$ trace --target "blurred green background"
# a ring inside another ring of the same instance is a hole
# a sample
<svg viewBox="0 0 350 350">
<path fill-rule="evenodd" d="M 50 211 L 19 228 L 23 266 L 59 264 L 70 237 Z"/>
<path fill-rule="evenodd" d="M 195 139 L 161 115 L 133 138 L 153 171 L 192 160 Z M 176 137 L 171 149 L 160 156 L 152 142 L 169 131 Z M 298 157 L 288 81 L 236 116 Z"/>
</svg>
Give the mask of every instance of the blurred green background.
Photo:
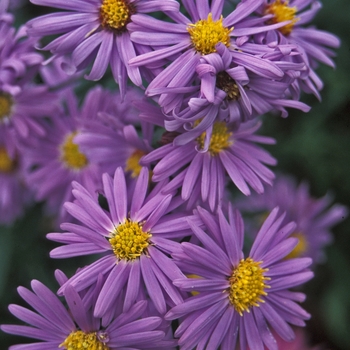
<svg viewBox="0 0 350 350">
<path fill-rule="evenodd" d="M 334 33 L 341 38 L 342 46 L 338 51 L 335 60 L 337 66 L 336 70 L 323 66 L 317 71 L 325 86 L 321 93 L 322 99 L 320 104 L 314 96 L 303 96 L 302 100 L 312 106 L 311 112 L 307 114 L 292 111 L 287 119 L 272 117 L 265 118 L 263 134 L 277 138 L 277 145 L 269 147 L 269 151 L 279 160 L 278 169 L 293 175 L 299 180 L 308 180 L 312 195 L 319 198 L 329 192 L 334 195 L 334 201 L 350 207 L 350 41 L 349 33 L 350 13 L 350 0 L 323 0 L 323 6 L 315 20 L 315 25 L 320 29 Z M 72 259 L 66 260 L 49 260 L 49 251 L 56 245 L 46 240 L 45 234 L 51 230 L 50 222 L 42 215 L 42 205 L 38 204 L 28 210 L 27 214 L 12 227 L 0 227 L 0 323 L 16 323 L 15 318 L 11 316 L 6 307 L 11 303 L 24 304 L 17 294 L 16 289 L 19 285 L 29 287 L 31 279 L 38 279 L 53 289 L 58 289 L 53 275 L 54 269 L 60 268 L 69 275 L 73 274 L 75 267 L 83 265 L 87 261 L 80 257 L 75 263 Z M 307 330 L 312 344 L 322 343 L 326 349 L 337 350 L 350 349 L 350 228 L 349 218 L 334 228 L 334 243 L 326 249 L 328 259 L 326 263 L 317 267 L 314 279 L 306 285 L 307 300 L 303 305 L 313 318 L 307 323 Z M 16 23 L 23 23 L 28 16 L 33 17 L 40 14 L 39 10 L 28 3 L 16 12 Z M 0 349 L 6 349 L 12 344 L 18 343 L 23 340 L 0 332 Z"/>
</svg>

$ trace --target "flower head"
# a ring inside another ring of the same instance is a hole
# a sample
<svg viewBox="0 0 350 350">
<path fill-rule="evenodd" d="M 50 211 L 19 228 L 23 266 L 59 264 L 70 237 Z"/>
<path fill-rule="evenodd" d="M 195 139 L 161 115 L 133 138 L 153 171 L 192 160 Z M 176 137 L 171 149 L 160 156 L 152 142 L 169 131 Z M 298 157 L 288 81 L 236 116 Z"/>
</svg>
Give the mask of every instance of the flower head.
<svg viewBox="0 0 350 350">
<path fill-rule="evenodd" d="M 199 133 L 193 141 L 182 144 L 182 136 L 186 136 L 186 132 L 176 136 L 173 142 L 164 145 L 142 158 L 142 164 L 147 164 L 157 161 L 153 171 L 153 181 L 161 181 L 171 176 L 172 180 L 162 191 L 168 191 L 181 187 L 182 198 L 187 201 L 194 193 L 204 201 L 208 203 L 212 211 L 216 208 L 223 196 L 228 177 L 245 195 L 250 195 L 249 185 L 260 194 L 264 191 L 263 183 L 272 184 L 275 175 L 263 164 L 274 165 L 276 160 L 268 153 L 254 144 L 256 142 L 269 144 L 275 142 L 271 138 L 255 135 L 256 130 L 260 127 L 260 123 L 253 125 L 241 125 L 237 130 L 223 121 L 216 121 L 208 131 Z"/>
<path fill-rule="evenodd" d="M 49 211 L 55 215 L 59 214 L 59 222 L 67 217 L 67 213 L 62 207 L 64 202 L 72 198 L 71 189 L 71 183 L 74 179 L 84 184 L 90 192 L 97 196 L 96 190 L 101 187 L 101 180 L 102 172 L 98 164 L 92 161 L 89 157 L 79 146 L 76 139 L 85 125 L 93 121 L 97 123 L 99 113 L 110 113 L 115 112 L 113 95 L 97 86 L 88 92 L 81 107 L 77 107 L 78 101 L 71 88 L 62 93 L 62 100 L 67 107 L 52 116 L 43 124 L 46 135 L 39 137 L 33 137 L 22 142 L 22 149 L 26 156 L 26 184 L 35 191 L 36 200 L 46 200 Z"/>
<path fill-rule="evenodd" d="M 316 0 L 265 0 L 263 5 L 257 10 L 263 17 L 267 19 L 266 24 L 275 23 L 280 23 L 286 20 L 291 21 L 288 24 L 270 32 L 266 35 L 256 36 L 256 42 L 273 43 L 280 43 L 278 44 L 290 43 L 298 45 L 298 51 L 302 54 L 291 59 L 295 62 L 303 61 L 307 70 L 298 78 L 293 87 L 296 91 L 302 90 L 308 93 L 312 93 L 320 99 L 319 91 L 323 88 L 323 84 L 315 71 L 320 62 L 334 68 L 334 63 L 332 59 L 335 54 L 332 49 L 340 47 L 340 40 L 334 35 L 325 31 L 312 27 L 306 27 L 315 16 L 322 6 L 320 2 Z"/>
<path fill-rule="evenodd" d="M 18 305 L 10 305 L 9 309 L 12 314 L 27 324 L 27 326 L 15 325 L 0 325 L 1 329 L 5 332 L 39 340 L 40 342 L 28 344 L 29 348 L 35 346 L 39 349 L 51 349 L 74 350 L 78 349 L 103 350 L 114 350 L 122 348 L 155 349 L 163 348 L 167 345 L 171 347 L 175 342 L 164 340 L 165 333 L 159 327 L 163 320 L 159 317 L 143 317 L 147 307 L 147 301 L 140 301 L 134 304 L 127 313 L 118 313 L 105 325 L 103 319 L 93 316 L 93 302 L 80 294 L 72 287 L 66 288 L 65 299 L 68 306 L 68 311 L 63 305 L 56 295 L 40 282 L 33 279 L 31 285 L 33 292 L 23 287 L 18 288 L 19 294 L 36 312 Z M 99 291 L 94 290 L 93 297 Z"/>
<path fill-rule="evenodd" d="M 222 45 L 233 50 L 234 37 L 247 36 L 269 30 L 264 24 L 260 26 L 252 26 L 248 19 L 249 15 L 262 5 L 262 0 L 249 0 L 240 2 L 236 9 L 223 18 L 222 14 L 224 2 L 220 0 L 214 0 L 209 4 L 206 0 L 205 4 L 192 0 L 183 1 L 183 5 L 189 16 L 174 12 L 166 14 L 173 22 L 159 20 L 146 16 L 135 14 L 132 18 L 132 22 L 127 26 L 131 32 L 131 40 L 136 43 L 145 43 L 153 47 L 155 51 L 147 52 L 128 61 L 132 67 L 153 64 L 160 65 L 166 57 L 171 60 L 170 64 L 152 80 L 147 89 L 151 94 L 153 89 L 168 87 L 174 88 L 185 86 L 196 76 L 195 68 L 200 61 L 201 57 L 217 52 L 217 46 Z M 280 23 L 274 24 L 271 28 L 281 27 Z"/>
<path fill-rule="evenodd" d="M 174 260 L 185 274 L 195 274 L 200 278 L 182 278 L 174 280 L 174 284 L 184 291 L 195 291 L 199 293 L 173 308 L 166 314 L 165 319 L 181 318 L 181 323 L 174 335 L 179 338 L 179 346 L 184 350 L 200 347 L 208 349 L 234 349 L 238 341 L 241 349 L 254 349 L 275 348 L 275 341 L 269 328 L 273 329 L 281 338 L 291 341 L 294 337 L 294 333 L 288 323 L 300 326 L 304 325 L 304 321 L 310 317 L 297 303 L 304 300 L 305 295 L 287 290 L 308 281 L 314 275 L 307 268 L 311 263 L 311 259 L 307 258 L 284 261 L 283 258 L 297 245 L 297 239 L 289 237 L 295 226 L 294 222 L 282 226 L 283 215 L 278 215 L 278 208 L 274 209 L 262 226 L 247 256 L 243 254 L 244 226 L 238 211 L 229 210 L 229 221 L 224 216 L 220 208 L 217 215 L 212 215 L 199 207 L 197 213 L 205 225 L 204 231 L 189 220 L 189 224 L 200 244 L 184 243 L 173 254 Z"/>
<path fill-rule="evenodd" d="M 173 216 L 167 213 L 174 208 L 171 195 L 164 195 L 160 193 L 164 181 L 148 193 L 149 179 L 148 170 L 143 168 L 133 188 L 127 187 L 123 170 L 119 167 L 115 172 L 113 180 L 108 174 L 103 174 L 103 194 L 107 200 L 108 212 L 102 209 L 96 196 L 92 196 L 86 189 L 77 183 L 73 182 L 73 194 L 75 198 L 74 202 L 67 202 L 64 207 L 73 217 L 79 220 L 81 224 L 62 224 L 60 228 L 69 232 L 61 233 L 52 233 L 48 235 L 49 239 L 65 244 L 51 251 L 51 258 L 64 258 L 90 254 L 103 253 L 104 255 L 88 266 L 82 269 L 61 287 L 60 292 L 64 292 L 65 288 L 70 284 L 80 291 L 95 282 L 99 274 L 107 276 L 96 304 L 95 314 L 100 317 L 115 301 L 119 291 L 124 290 L 126 294 L 123 306 L 124 311 L 128 310 L 139 294 L 139 289 L 145 288 L 157 311 L 163 315 L 167 309 L 167 304 L 174 305 L 182 302 L 182 296 L 171 283 L 170 278 L 182 275 L 177 267 L 165 254 L 170 252 L 176 240 L 190 234 L 187 222 L 178 215 Z"/>
<path fill-rule="evenodd" d="M 178 11 L 179 5 L 175 0 L 166 0 L 161 2 L 154 0 L 94 0 L 82 3 L 81 1 L 74 0 L 67 3 L 57 0 L 30 0 L 34 4 L 67 10 L 35 18 L 28 23 L 28 33 L 33 36 L 40 37 L 51 35 L 60 35 L 43 49 L 49 50 L 55 56 L 72 56 L 70 71 L 85 69 L 92 62 L 92 67 L 87 79 L 98 80 L 103 77 L 109 65 L 115 80 L 120 86 L 121 95 L 125 94 L 128 76 L 136 86 L 143 86 L 139 68 L 128 66 L 127 61 L 139 54 L 151 50 L 144 44 L 138 44 L 130 41 L 130 36 L 127 26 L 132 20 L 132 16 L 137 13 L 139 14 L 159 11 Z"/>
<path fill-rule="evenodd" d="M 208 119 L 208 114 L 205 109 L 217 110 L 223 119 L 236 124 L 248 121 L 271 111 L 280 112 L 283 117 L 289 116 L 286 107 L 296 108 L 306 112 L 310 111 L 310 107 L 299 101 L 291 99 L 289 89 L 295 78 L 294 75 L 298 76 L 304 68 L 304 63 L 289 62 L 285 58 L 285 51 L 292 55 L 296 54 L 294 45 L 287 45 L 283 47 L 272 48 L 244 43 L 235 50 L 229 50 L 221 43 L 216 46 L 216 52 L 203 56 L 193 69 L 197 74 L 190 79 L 182 86 L 180 81 L 165 87 L 153 88 L 152 83 L 145 93 L 149 95 L 160 95 L 158 102 L 165 113 L 165 126 L 169 132 L 193 120 Z M 245 48 L 249 53 L 240 51 Z M 206 116 L 201 118 L 201 113 Z"/>
</svg>

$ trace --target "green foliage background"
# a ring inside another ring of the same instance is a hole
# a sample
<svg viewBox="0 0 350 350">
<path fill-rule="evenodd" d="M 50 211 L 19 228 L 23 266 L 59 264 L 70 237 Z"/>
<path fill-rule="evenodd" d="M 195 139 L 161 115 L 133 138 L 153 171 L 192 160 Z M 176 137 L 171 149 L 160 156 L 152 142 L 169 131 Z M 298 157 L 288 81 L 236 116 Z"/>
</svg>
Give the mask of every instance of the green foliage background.
<svg viewBox="0 0 350 350">
<path fill-rule="evenodd" d="M 334 201 L 350 206 L 350 39 L 349 35 L 350 7 L 350 0 L 323 0 L 323 6 L 315 20 L 315 25 L 320 29 L 334 33 L 342 39 L 342 47 L 337 51 L 336 70 L 323 66 L 317 71 L 325 84 L 321 104 L 312 96 L 303 96 L 302 100 L 312 106 L 311 112 L 307 114 L 292 111 L 287 119 L 270 116 L 265 117 L 263 133 L 277 139 L 277 145 L 269 147 L 269 151 L 279 160 L 278 169 L 294 175 L 298 180 L 308 180 L 312 195 L 319 197 L 330 191 L 334 196 Z M 49 259 L 49 252 L 55 245 L 45 239 L 45 234 L 51 230 L 51 223 L 42 216 L 42 205 L 38 204 L 28 210 L 25 216 L 11 227 L 0 227 L 0 324 L 17 322 L 7 310 L 7 305 L 11 303 L 24 304 L 17 294 L 16 289 L 19 285 L 30 287 L 31 279 L 38 279 L 56 291 L 57 286 L 53 276 L 53 271 L 58 268 L 70 275 L 74 273 L 75 267 L 84 265 L 88 260 L 80 258 L 75 261 L 71 259 L 63 261 Z M 350 349 L 350 293 L 350 219 L 348 218 L 334 229 L 334 243 L 326 249 L 328 259 L 326 263 L 317 267 L 315 278 L 306 285 L 307 300 L 303 305 L 312 315 L 312 319 L 306 324 L 312 344 L 322 343 L 330 350 Z M 29 4 L 16 13 L 18 23 L 24 23 L 27 18 L 39 15 L 42 10 Z M 0 332 L 0 349 L 6 349 L 12 344 L 22 342 L 22 340 Z"/>
</svg>

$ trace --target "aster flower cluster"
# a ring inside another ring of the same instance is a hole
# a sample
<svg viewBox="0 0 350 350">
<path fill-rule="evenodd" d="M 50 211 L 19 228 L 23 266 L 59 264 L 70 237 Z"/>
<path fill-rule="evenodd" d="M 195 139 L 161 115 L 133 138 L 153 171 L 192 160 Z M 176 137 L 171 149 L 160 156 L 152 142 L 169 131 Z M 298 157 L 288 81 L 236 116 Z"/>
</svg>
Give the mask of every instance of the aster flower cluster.
<svg viewBox="0 0 350 350">
<path fill-rule="evenodd" d="M 33 310 L 17 305 L 9 305 L 10 312 L 28 325 L 1 325 L 1 331 L 34 339 L 32 343 L 14 346 L 10 349 L 75 350 L 150 349 L 275 350 L 294 340 L 296 327 L 303 327 L 311 315 L 300 306 L 306 297 L 301 286 L 314 277 L 313 267 L 322 260 L 324 246 L 331 241 L 331 227 L 346 216 L 346 208 L 340 205 L 331 206 L 328 197 L 317 199 L 311 197 L 306 185 L 297 186 L 292 180 L 276 179 L 273 168 L 278 162 L 263 146 L 276 144 L 274 138 L 258 134 L 266 113 L 287 117 L 289 107 L 308 113 L 310 107 L 301 101 L 302 93 L 311 93 L 320 98 L 322 82 L 316 73 L 319 63 L 333 66 L 333 50 L 339 46 L 339 39 L 308 25 L 320 8 L 320 2 L 312 0 L 242 0 L 237 5 L 225 0 L 30 0 L 32 4 L 45 6 L 48 13 L 31 19 L 17 30 L 7 0 L 0 1 L 0 223 L 10 224 L 22 214 L 26 205 L 42 201 L 53 226 L 46 238 L 60 244 L 49 253 L 53 260 L 93 255 L 86 266 L 76 266 L 77 272 L 69 278 L 59 269 L 54 273 L 59 286 L 56 294 L 34 279 L 30 290 L 19 286 L 18 293 Z M 247 221 L 242 214 L 250 211 L 258 216 L 257 222 Z"/>
</svg>

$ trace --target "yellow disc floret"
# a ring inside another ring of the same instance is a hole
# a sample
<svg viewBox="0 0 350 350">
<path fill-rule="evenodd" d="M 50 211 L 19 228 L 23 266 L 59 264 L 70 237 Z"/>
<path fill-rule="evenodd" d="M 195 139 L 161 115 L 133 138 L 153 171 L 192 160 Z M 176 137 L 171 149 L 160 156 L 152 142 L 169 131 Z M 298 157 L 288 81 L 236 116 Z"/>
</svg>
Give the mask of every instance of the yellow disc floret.
<svg viewBox="0 0 350 350">
<path fill-rule="evenodd" d="M 150 243 L 149 239 L 153 236 L 152 235 L 142 230 L 142 226 L 140 223 L 134 222 L 129 219 L 128 218 L 125 222 L 116 227 L 109 241 L 112 247 L 114 253 L 119 260 L 123 259 L 128 261 L 133 260 L 141 256 L 142 253 L 145 252 Z"/>
<path fill-rule="evenodd" d="M 296 258 L 301 256 L 306 252 L 308 243 L 304 234 L 300 232 L 296 232 L 296 233 L 291 234 L 291 238 L 292 237 L 298 238 L 298 243 L 295 247 L 285 258 L 285 259 L 289 259 Z"/>
<path fill-rule="evenodd" d="M 131 15 L 135 13 L 135 7 L 126 0 L 104 0 L 100 8 L 100 17 L 101 25 L 110 29 L 118 31 L 122 31 L 126 29 L 126 25 L 130 22 Z"/>
<path fill-rule="evenodd" d="M 208 150 L 212 156 L 215 156 L 221 152 L 222 150 L 227 148 L 233 144 L 233 140 L 231 138 L 233 132 L 229 132 L 227 126 L 225 122 L 214 122 L 212 133 Z M 197 138 L 197 142 L 199 146 L 199 149 L 203 149 L 206 136 L 206 132 L 204 132 Z"/>
<path fill-rule="evenodd" d="M 10 158 L 5 147 L 0 147 L 0 173 L 9 173 L 14 170 L 16 166 L 16 162 L 15 160 Z"/>
<path fill-rule="evenodd" d="M 96 332 L 85 333 L 79 330 L 73 332 L 66 338 L 64 342 L 59 345 L 59 347 L 68 350 L 109 350 L 108 346 L 99 340 L 99 338 Z"/>
<path fill-rule="evenodd" d="M 229 300 L 237 312 L 242 316 L 244 311 L 250 312 L 250 308 L 254 306 L 259 306 L 259 303 L 263 303 L 265 301 L 260 297 L 268 295 L 264 290 L 271 287 L 265 283 L 266 280 L 270 280 L 270 278 L 263 275 L 269 269 L 264 269 L 260 267 L 262 262 L 256 262 L 250 258 L 241 260 L 229 279 L 230 284 L 229 293 Z"/>
<path fill-rule="evenodd" d="M 139 162 L 141 158 L 146 153 L 140 150 L 135 150 L 127 160 L 126 162 L 125 171 L 130 172 L 131 172 L 131 177 L 134 178 L 138 177 L 141 171 L 142 167 Z"/>
<path fill-rule="evenodd" d="M 215 52 L 216 52 L 215 46 L 220 42 L 229 48 L 230 44 L 230 33 L 233 29 L 233 27 L 229 29 L 223 26 L 223 17 L 216 21 L 213 21 L 211 12 L 206 19 L 197 21 L 195 24 L 189 24 L 187 31 L 189 32 L 191 40 L 195 50 L 203 55 L 209 54 Z"/>
<path fill-rule="evenodd" d="M 0 122 L 4 119 L 10 115 L 13 102 L 11 96 L 5 93 L 1 93 L 0 91 Z"/>
<path fill-rule="evenodd" d="M 73 142 L 74 137 L 76 136 L 77 132 L 72 132 L 74 133 L 69 134 L 66 138 L 62 145 L 60 147 L 61 154 L 60 159 L 64 164 L 67 167 L 74 170 L 79 170 L 83 168 L 88 164 L 88 160 L 84 154 L 80 152 L 79 147 L 78 145 Z"/>
<path fill-rule="evenodd" d="M 271 14 L 275 16 L 268 22 L 272 24 L 283 22 L 286 21 L 290 21 L 292 22 L 278 29 L 282 34 L 286 35 L 290 34 L 295 24 L 299 19 L 295 16 L 297 12 L 297 7 L 288 7 L 289 1 L 287 0 L 277 0 L 266 7 L 265 14 Z"/>
</svg>

